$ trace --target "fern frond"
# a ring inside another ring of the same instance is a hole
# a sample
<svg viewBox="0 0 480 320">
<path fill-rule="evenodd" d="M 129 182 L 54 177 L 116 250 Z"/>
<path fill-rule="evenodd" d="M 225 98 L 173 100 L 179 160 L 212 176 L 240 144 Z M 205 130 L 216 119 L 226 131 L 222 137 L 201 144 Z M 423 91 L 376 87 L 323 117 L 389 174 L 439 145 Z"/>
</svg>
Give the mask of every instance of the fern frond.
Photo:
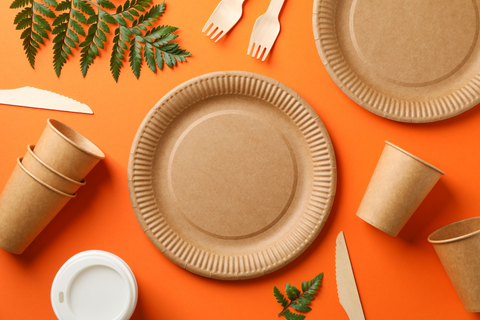
<svg viewBox="0 0 480 320">
<path fill-rule="evenodd" d="M 154 55 L 153 48 L 152 44 L 148 43 L 145 43 L 144 50 L 145 60 L 149 68 L 155 73 L 156 71 L 156 64 Z"/>
<path fill-rule="evenodd" d="M 139 79 L 142 63 L 142 50 L 141 52 L 142 47 L 137 37 L 135 37 L 131 40 L 130 45 L 130 47 L 129 60 L 132 71 L 138 80 L 138 77 Z"/>
<path fill-rule="evenodd" d="M 56 74 L 60 76 L 63 67 L 78 46 L 81 50 L 80 68 L 84 77 L 97 56 L 106 48 L 107 36 L 113 24 L 116 28 L 113 43 L 112 55 L 110 61 L 110 71 L 117 82 L 119 75 L 127 54 L 129 57 L 129 64 L 135 76 L 139 79 L 143 60 L 154 73 L 158 69 L 162 70 L 165 64 L 171 69 L 180 61 L 186 61 L 186 57 L 191 55 L 188 51 L 181 49 L 179 44 L 172 42 L 179 36 L 174 34 L 176 27 L 162 25 L 157 27 L 152 27 L 165 12 L 165 2 L 155 6 L 152 0 L 126 0 L 124 4 L 116 7 L 112 0 L 13 0 L 11 8 L 22 8 L 16 15 L 14 19 L 15 28 L 22 31 L 20 37 L 23 41 L 23 47 L 29 62 L 33 69 L 37 51 L 53 33 L 53 63 Z M 116 8 L 115 13 L 111 14 L 107 10 Z M 89 26 L 87 33 L 85 27 Z"/>
<path fill-rule="evenodd" d="M 26 7 L 28 8 L 25 8 L 16 15 L 14 19 L 14 24 L 18 24 L 21 21 L 25 19 L 30 19 L 32 16 L 32 10 L 30 7 Z"/>
<path fill-rule="evenodd" d="M 282 305 L 282 307 L 286 307 L 288 305 L 288 301 L 278 288 L 275 285 L 274 287 L 274 295 L 278 303 Z"/>
<path fill-rule="evenodd" d="M 103 8 L 108 9 L 114 9 L 116 8 L 114 4 L 111 2 L 107 0 L 97 0 L 97 4 Z"/>
<path fill-rule="evenodd" d="M 57 77 L 59 77 L 62 69 L 67 60 L 68 60 L 69 56 L 73 54 L 71 48 L 76 48 L 76 42 L 74 41 L 76 39 L 78 44 L 78 36 L 73 40 L 70 38 L 75 32 L 68 26 L 72 26 L 72 21 L 74 21 L 71 17 L 69 13 L 67 15 L 56 21 L 55 20 L 53 24 L 55 27 L 52 33 L 57 35 L 53 40 L 54 46 L 53 63 L 54 67 Z M 74 24 L 79 22 L 75 21 Z"/>
<path fill-rule="evenodd" d="M 44 3 L 53 7 L 55 7 L 59 4 L 55 1 L 57 0 L 44 0 Z"/>
<path fill-rule="evenodd" d="M 55 18 L 56 16 L 54 12 L 47 6 L 39 2 L 34 2 L 33 9 L 36 11 L 43 15 L 43 16 L 51 18 Z"/>
<path fill-rule="evenodd" d="M 112 75 L 117 83 L 120 73 L 121 69 L 123 65 L 122 61 L 125 59 L 123 54 L 119 52 L 120 44 L 118 43 L 123 43 L 123 44 L 126 48 L 126 44 L 121 40 L 120 39 L 120 30 L 118 27 L 115 31 L 115 35 L 114 37 L 113 44 L 112 53 L 110 61 L 110 68 Z"/>
<path fill-rule="evenodd" d="M 89 15 L 95 15 L 95 11 L 89 2 L 85 0 L 73 0 L 73 7 L 80 9 L 80 11 Z"/>
<path fill-rule="evenodd" d="M 64 1 L 57 5 L 55 9 L 55 11 L 63 11 L 67 10 L 71 8 L 71 1 L 69 0 L 64 0 Z"/>
<path fill-rule="evenodd" d="M 288 310 L 285 310 L 285 312 L 283 314 L 287 320 L 302 320 L 306 318 L 306 316 L 304 315 L 293 313 Z"/>
<path fill-rule="evenodd" d="M 295 310 L 301 312 L 307 312 L 313 309 L 303 304 L 297 302 L 293 302 L 290 306 Z"/>
<path fill-rule="evenodd" d="M 33 0 L 14 0 L 12 4 L 10 6 L 11 9 L 15 9 L 27 6 L 33 4 Z"/>
</svg>

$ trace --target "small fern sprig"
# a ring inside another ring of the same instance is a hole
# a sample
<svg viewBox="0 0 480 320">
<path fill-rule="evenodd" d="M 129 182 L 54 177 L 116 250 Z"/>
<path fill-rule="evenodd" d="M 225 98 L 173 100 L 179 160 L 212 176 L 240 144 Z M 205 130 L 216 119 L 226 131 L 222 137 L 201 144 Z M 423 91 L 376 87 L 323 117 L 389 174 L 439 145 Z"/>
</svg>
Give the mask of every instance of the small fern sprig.
<svg viewBox="0 0 480 320">
<path fill-rule="evenodd" d="M 158 69 L 162 70 L 165 63 L 170 69 L 177 65 L 177 61 L 184 62 L 191 53 L 181 48 L 179 44 L 171 42 L 179 36 L 172 33 L 178 28 L 167 26 L 153 27 L 163 14 L 165 10 L 165 1 L 159 5 L 153 5 L 153 0 L 127 0 L 124 4 L 117 7 L 109 0 L 57 0 L 30 0 L 14 0 L 10 7 L 14 9 L 23 8 L 13 20 L 17 30 L 24 30 L 21 35 L 25 53 L 30 64 L 34 68 L 36 54 L 41 46 L 48 37 L 49 32 L 54 35 L 53 44 L 53 63 L 56 74 L 60 76 L 63 67 L 75 49 L 80 49 L 80 68 L 84 78 L 96 58 L 105 47 L 111 27 L 115 27 L 112 52 L 110 60 L 110 71 L 117 82 L 127 54 L 131 68 L 135 76 L 139 78 L 143 60 L 145 60 L 150 69 L 154 72 Z M 109 12 L 115 8 L 115 13 Z"/>
<path fill-rule="evenodd" d="M 48 33 L 51 29 L 49 22 L 45 19 L 57 17 L 49 6 L 57 7 L 57 2 L 54 0 L 45 0 L 42 2 L 35 2 L 32 0 L 15 0 L 10 7 L 14 9 L 19 8 L 24 8 L 15 16 L 14 21 L 17 30 L 24 30 L 20 37 L 23 41 L 24 50 L 31 67 L 34 68 L 36 55 L 40 46 L 44 44 L 44 39 L 48 39 Z"/>
<path fill-rule="evenodd" d="M 308 306 L 314 298 L 313 296 L 318 290 L 323 278 L 323 273 L 321 273 L 315 277 L 311 281 L 302 281 L 302 292 L 299 291 L 295 286 L 291 285 L 287 282 L 285 287 L 285 291 L 288 299 L 284 295 L 275 285 L 274 288 L 274 295 L 277 301 L 283 308 L 281 312 L 277 315 L 279 316 L 283 315 L 287 320 L 301 320 L 305 319 L 306 315 L 291 312 L 288 308 L 290 307 L 297 311 L 302 312 L 307 312 L 311 310 L 311 307 Z M 290 303 L 288 300 L 290 298 Z"/>
</svg>

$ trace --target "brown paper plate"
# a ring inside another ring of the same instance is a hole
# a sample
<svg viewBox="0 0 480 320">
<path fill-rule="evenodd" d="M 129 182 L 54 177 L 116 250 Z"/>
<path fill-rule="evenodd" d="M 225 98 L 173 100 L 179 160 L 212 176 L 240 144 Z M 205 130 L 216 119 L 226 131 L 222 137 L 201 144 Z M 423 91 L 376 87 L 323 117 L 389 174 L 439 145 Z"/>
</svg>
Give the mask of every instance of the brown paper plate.
<svg viewBox="0 0 480 320">
<path fill-rule="evenodd" d="M 313 10 L 313 27 L 317 48 L 322 61 L 333 80 L 351 99 L 364 108 L 380 116 L 393 120 L 405 122 L 431 122 L 449 118 L 468 110 L 480 102 L 480 47 L 478 43 L 480 21 L 477 0 L 450 0 L 424 1 L 408 0 L 394 1 L 372 0 L 315 0 Z"/>
<path fill-rule="evenodd" d="M 336 184 L 336 165 L 334 151 L 326 129 L 313 109 L 291 89 L 273 79 L 252 73 L 231 71 L 207 74 L 190 80 L 179 86 L 162 98 L 147 115 L 140 127 L 134 140 L 129 161 L 128 176 L 131 201 L 138 221 L 152 243 L 173 262 L 187 270 L 206 277 L 231 280 L 253 278 L 275 271 L 295 259 L 312 243 L 323 227 L 333 204 Z"/>
</svg>

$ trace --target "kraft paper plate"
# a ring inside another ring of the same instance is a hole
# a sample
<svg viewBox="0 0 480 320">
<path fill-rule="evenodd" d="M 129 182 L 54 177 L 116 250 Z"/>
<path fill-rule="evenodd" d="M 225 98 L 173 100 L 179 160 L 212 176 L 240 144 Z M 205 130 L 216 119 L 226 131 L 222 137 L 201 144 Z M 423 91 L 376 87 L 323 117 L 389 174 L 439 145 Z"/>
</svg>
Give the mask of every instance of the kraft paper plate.
<svg viewBox="0 0 480 320">
<path fill-rule="evenodd" d="M 380 116 L 393 120 L 405 122 L 431 122 L 449 118 L 468 110 L 480 102 L 480 50 L 478 42 L 480 20 L 477 0 L 405 0 L 395 1 L 373 0 L 315 0 L 313 11 L 313 29 L 318 51 L 322 61 L 333 80 L 351 99 L 364 108 Z"/>
<path fill-rule="evenodd" d="M 160 100 L 148 114 L 141 125 L 134 140 L 129 161 L 128 176 L 131 201 L 138 221 L 152 243 L 173 262 L 189 271 L 207 277 L 228 280 L 254 278 L 281 268 L 299 256 L 314 240 L 326 222 L 333 203 L 336 184 L 336 165 L 334 151 L 327 131 L 315 112 L 304 100 L 288 87 L 270 78 L 252 73 L 231 71 L 207 74 L 188 81 L 174 89 Z"/>
</svg>

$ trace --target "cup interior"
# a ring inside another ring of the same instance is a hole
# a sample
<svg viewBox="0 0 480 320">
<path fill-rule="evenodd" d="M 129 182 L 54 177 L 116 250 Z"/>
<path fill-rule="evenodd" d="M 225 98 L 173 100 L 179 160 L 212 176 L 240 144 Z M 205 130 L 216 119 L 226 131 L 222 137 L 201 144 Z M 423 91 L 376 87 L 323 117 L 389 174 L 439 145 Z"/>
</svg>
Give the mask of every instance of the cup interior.
<svg viewBox="0 0 480 320">
<path fill-rule="evenodd" d="M 476 217 L 453 223 L 439 229 L 434 232 L 428 237 L 428 241 L 432 243 L 447 243 L 467 238 L 480 233 L 480 217 Z"/>
<path fill-rule="evenodd" d="M 51 127 L 56 132 L 67 141 L 76 147 L 85 152 L 97 158 L 103 159 L 105 156 L 103 152 L 100 149 L 87 139 L 76 131 L 59 121 L 54 119 L 48 119 L 48 123 Z"/>
</svg>

